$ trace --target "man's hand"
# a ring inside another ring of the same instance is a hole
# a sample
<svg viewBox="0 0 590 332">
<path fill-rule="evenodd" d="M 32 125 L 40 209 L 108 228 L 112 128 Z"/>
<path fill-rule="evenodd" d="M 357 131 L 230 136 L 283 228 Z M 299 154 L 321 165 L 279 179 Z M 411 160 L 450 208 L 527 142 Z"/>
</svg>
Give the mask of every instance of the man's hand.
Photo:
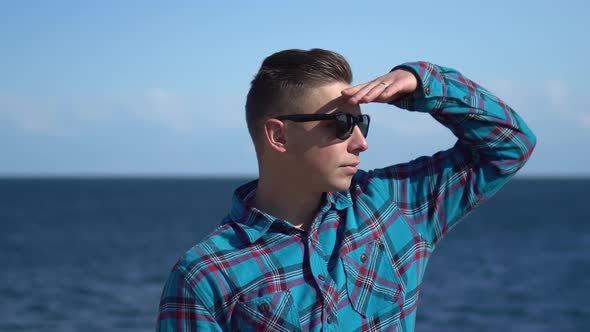
<svg viewBox="0 0 590 332">
<path fill-rule="evenodd" d="M 415 91 L 418 84 L 416 77 L 411 72 L 404 70 L 398 69 L 394 71 L 366 83 L 361 84 L 342 90 L 342 95 L 347 98 L 349 103 L 354 105 L 362 103 L 378 102 L 383 103 L 388 103 L 399 98 L 404 95 Z"/>
</svg>

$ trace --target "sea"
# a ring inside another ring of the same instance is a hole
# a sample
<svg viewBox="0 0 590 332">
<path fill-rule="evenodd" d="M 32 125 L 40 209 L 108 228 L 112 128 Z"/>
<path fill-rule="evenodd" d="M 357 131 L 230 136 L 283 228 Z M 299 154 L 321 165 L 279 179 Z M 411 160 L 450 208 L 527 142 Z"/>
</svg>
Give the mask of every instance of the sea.
<svg viewBox="0 0 590 332">
<path fill-rule="evenodd" d="M 153 331 L 162 287 L 172 266 L 179 256 L 214 229 L 228 212 L 234 188 L 251 179 L 229 178 L 4 178 L 0 181 L 0 331 Z M 532 332 L 555 331 L 590 331 L 590 178 L 514 178 L 495 196 L 472 212 L 440 242 L 430 261 L 420 295 L 416 326 L 416 331 L 511 331 Z"/>
</svg>

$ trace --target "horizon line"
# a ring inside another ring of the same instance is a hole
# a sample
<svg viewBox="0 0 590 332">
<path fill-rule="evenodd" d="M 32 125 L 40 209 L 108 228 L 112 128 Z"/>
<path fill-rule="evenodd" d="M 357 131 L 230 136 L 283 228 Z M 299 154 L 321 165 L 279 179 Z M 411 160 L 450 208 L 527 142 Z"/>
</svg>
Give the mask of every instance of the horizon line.
<svg viewBox="0 0 590 332">
<path fill-rule="evenodd" d="M 214 173 L 209 174 L 189 173 L 0 173 L 0 180 L 13 179 L 254 179 L 258 178 L 258 174 Z M 584 174 L 566 174 L 534 173 L 532 174 L 515 174 L 513 179 L 590 179 L 590 173 Z"/>
</svg>

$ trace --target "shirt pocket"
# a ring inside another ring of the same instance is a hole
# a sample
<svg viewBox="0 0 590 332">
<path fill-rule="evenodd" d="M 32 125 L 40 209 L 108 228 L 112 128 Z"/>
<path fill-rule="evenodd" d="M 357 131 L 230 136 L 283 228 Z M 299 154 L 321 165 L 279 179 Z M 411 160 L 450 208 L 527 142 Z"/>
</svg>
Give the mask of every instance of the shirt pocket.
<svg viewBox="0 0 590 332">
<path fill-rule="evenodd" d="M 297 331 L 301 331 L 301 324 L 297 308 L 295 306 L 289 291 L 280 291 L 244 301 L 239 301 L 236 306 L 232 315 L 232 331 L 282 331 L 286 332 Z"/>
<path fill-rule="evenodd" d="M 369 243 L 341 256 L 346 276 L 346 286 L 349 299 L 354 310 L 366 318 L 374 315 L 380 312 L 387 312 L 393 315 L 398 314 L 401 308 L 401 303 L 403 299 L 403 289 L 391 261 L 388 257 L 383 244 L 380 240 L 376 240 Z"/>
</svg>

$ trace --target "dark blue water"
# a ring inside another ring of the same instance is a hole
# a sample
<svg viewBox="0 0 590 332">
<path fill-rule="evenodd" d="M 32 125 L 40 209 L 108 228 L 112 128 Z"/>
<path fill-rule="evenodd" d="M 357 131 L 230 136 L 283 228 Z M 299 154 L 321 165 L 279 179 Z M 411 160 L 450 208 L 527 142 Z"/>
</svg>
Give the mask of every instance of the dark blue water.
<svg viewBox="0 0 590 332">
<path fill-rule="evenodd" d="M 153 330 L 161 289 L 171 267 L 178 257 L 217 225 L 229 207 L 233 188 L 246 180 L 226 179 L 3 179 L 0 185 L 0 331 L 140 331 Z M 590 179 L 515 179 L 471 214 L 441 242 L 430 262 L 421 294 L 416 331 L 586 331 L 590 329 L 590 277 Z"/>
</svg>

